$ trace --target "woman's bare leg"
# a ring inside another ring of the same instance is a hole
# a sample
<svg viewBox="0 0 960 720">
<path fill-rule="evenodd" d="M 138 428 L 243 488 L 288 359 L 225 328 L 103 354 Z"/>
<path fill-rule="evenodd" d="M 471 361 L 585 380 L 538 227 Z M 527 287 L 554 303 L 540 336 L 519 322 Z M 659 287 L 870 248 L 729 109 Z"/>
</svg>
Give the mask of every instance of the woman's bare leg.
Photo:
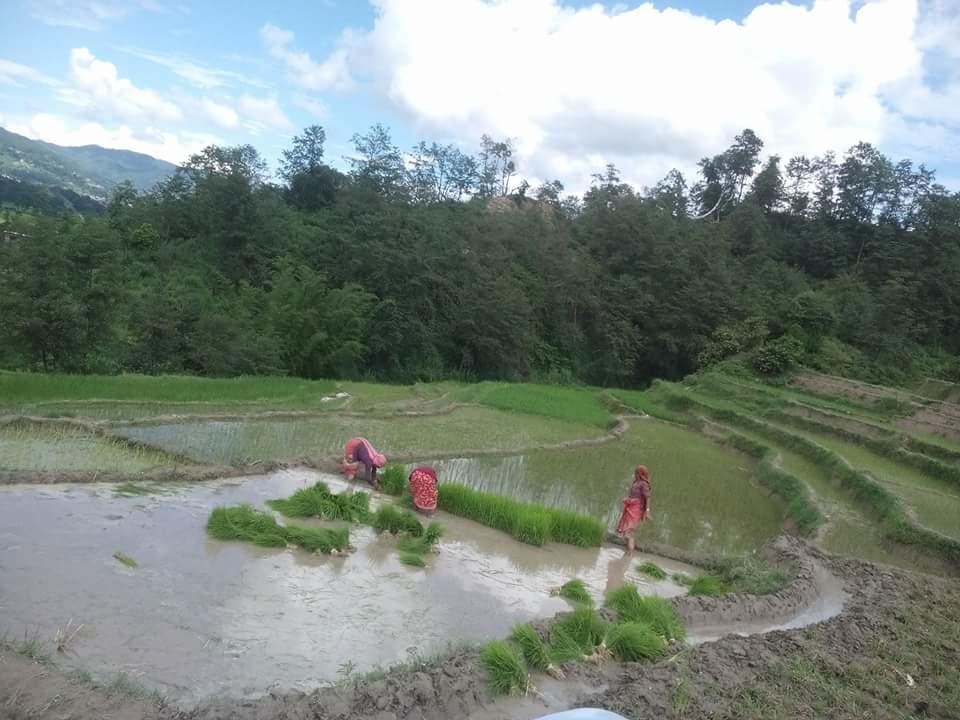
<svg viewBox="0 0 960 720">
<path fill-rule="evenodd" d="M 627 553 L 632 554 L 635 550 L 635 540 L 632 534 L 627 536 L 626 541 Z"/>
</svg>

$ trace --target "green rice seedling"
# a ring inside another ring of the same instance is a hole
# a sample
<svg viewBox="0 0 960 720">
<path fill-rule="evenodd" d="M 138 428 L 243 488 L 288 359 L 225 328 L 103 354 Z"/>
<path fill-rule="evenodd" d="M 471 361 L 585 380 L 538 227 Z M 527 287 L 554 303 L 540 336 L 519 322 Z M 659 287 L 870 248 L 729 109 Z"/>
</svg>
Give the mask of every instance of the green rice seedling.
<svg viewBox="0 0 960 720">
<path fill-rule="evenodd" d="M 541 545 L 551 540 L 582 546 L 601 546 L 606 531 L 602 523 L 592 518 L 531 503 L 523 503 L 510 498 L 477 491 L 462 485 L 445 483 L 438 487 L 438 506 L 446 512 L 473 520 L 482 524 L 508 533 L 520 541 L 535 545 Z"/>
<path fill-rule="evenodd" d="M 582 661 L 585 657 L 584 651 L 579 644 L 561 624 L 555 624 L 551 629 L 549 651 L 553 663 L 559 665 L 568 662 Z"/>
<path fill-rule="evenodd" d="M 674 573 L 671 577 L 674 582 L 685 587 L 690 587 L 695 579 L 689 575 L 682 573 Z"/>
<path fill-rule="evenodd" d="M 288 526 L 284 528 L 286 532 L 286 538 L 289 543 L 297 545 L 310 552 L 318 552 L 326 554 L 336 551 L 341 552 L 349 549 L 349 528 L 336 529 L 328 528 L 311 528 L 295 526 Z"/>
<path fill-rule="evenodd" d="M 510 638 L 519 646 L 527 667 L 534 671 L 545 672 L 553 665 L 549 650 L 536 630 L 529 624 L 514 625 Z"/>
<path fill-rule="evenodd" d="M 669 600 L 654 596 L 640 596 L 635 586 L 625 585 L 608 593 L 606 601 L 607 606 L 616 611 L 618 622 L 642 623 L 651 627 L 667 642 L 682 641 L 686 636 L 686 629 Z"/>
<path fill-rule="evenodd" d="M 577 608 L 569 615 L 558 622 L 559 627 L 574 640 L 585 654 L 589 654 L 603 642 L 607 629 L 607 625 L 593 607 L 582 606 Z"/>
<path fill-rule="evenodd" d="M 730 592 L 730 588 L 724 580 L 716 576 L 708 575 L 703 575 L 695 579 L 690 586 L 689 595 L 714 597 L 722 595 Z"/>
<path fill-rule="evenodd" d="M 528 689 L 529 681 L 528 674 L 515 650 L 502 640 L 494 640 L 482 648 L 480 656 L 480 663 L 487 676 L 490 687 L 497 694 L 525 693 Z"/>
<path fill-rule="evenodd" d="M 273 509 L 287 517 L 302 518 L 312 517 L 331 520 L 343 520 L 353 522 L 363 522 L 369 518 L 369 494 L 362 492 L 346 492 L 338 494 L 331 493 L 328 486 L 322 482 L 317 482 L 315 485 L 297 490 L 290 498 L 270 500 L 267 504 Z"/>
<path fill-rule="evenodd" d="M 562 585 L 556 592 L 557 595 L 575 604 L 592 605 L 593 603 L 592 598 L 586 585 L 582 579 L 578 578 L 573 578 Z"/>
<path fill-rule="evenodd" d="M 427 527 L 424 533 L 424 538 L 429 545 L 436 545 L 442 537 L 445 531 L 444 526 L 437 522 L 431 522 Z"/>
<path fill-rule="evenodd" d="M 119 551 L 118 551 L 113 554 L 113 558 L 122 564 L 130 568 L 134 568 L 138 567 L 137 561 L 131 557 Z"/>
<path fill-rule="evenodd" d="M 255 509 L 248 505 L 232 506 L 214 508 L 208 519 L 207 530 L 212 537 L 222 540 L 241 540 L 265 547 L 284 547 L 289 544 L 297 545 L 308 551 L 327 553 L 346 550 L 349 546 L 349 529 L 307 528 L 296 526 L 280 526 L 272 515 Z"/>
<path fill-rule="evenodd" d="M 424 533 L 423 526 L 411 511 L 400 508 L 395 505 L 384 505 L 373 514 L 371 525 L 378 534 L 388 532 L 393 535 L 404 532 L 416 537 L 421 537 Z"/>
<path fill-rule="evenodd" d="M 381 478 L 381 490 L 387 494 L 395 496 L 401 496 L 407 491 L 407 481 L 405 469 L 402 465 L 394 464 L 389 464 L 383 471 Z"/>
<path fill-rule="evenodd" d="M 635 662 L 646 659 L 653 659 L 663 654 L 666 645 L 662 637 L 651 626 L 638 622 L 627 622 L 612 626 L 609 630 L 606 637 L 606 646 L 616 659 L 626 662 Z"/>
<path fill-rule="evenodd" d="M 754 557 L 746 557 L 723 569 L 720 575 L 722 579 L 733 591 L 760 595 L 776 593 L 785 587 L 790 579 L 788 573 L 784 570 Z"/>
<path fill-rule="evenodd" d="M 401 550 L 398 555 L 401 563 L 409 566 L 422 568 L 426 566 L 426 562 L 422 554 L 411 552 Z"/>
<path fill-rule="evenodd" d="M 667 573 L 661 568 L 653 562 L 647 561 L 638 565 L 637 570 L 642 573 L 652 578 L 659 580 L 663 580 L 668 577 Z"/>
<path fill-rule="evenodd" d="M 431 545 L 424 536 L 416 537 L 409 535 L 404 535 L 399 539 L 397 547 L 400 553 L 408 553 L 412 554 L 425 555 L 431 551 Z"/>
</svg>

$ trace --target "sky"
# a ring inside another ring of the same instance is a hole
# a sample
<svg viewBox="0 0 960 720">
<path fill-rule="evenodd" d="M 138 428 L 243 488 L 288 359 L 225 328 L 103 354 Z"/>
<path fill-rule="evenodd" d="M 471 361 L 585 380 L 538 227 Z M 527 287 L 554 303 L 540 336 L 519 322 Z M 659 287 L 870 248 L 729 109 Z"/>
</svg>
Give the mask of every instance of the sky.
<svg viewBox="0 0 960 720">
<path fill-rule="evenodd" d="M 785 157 L 844 150 L 859 141 L 871 142 L 894 159 L 907 157 L 937 170 L 940 182 L 960 190 L 960 0 L 819 0 L 767 3 L 738 0 L 661 0 L 651 3 L 554 0 L 278 0 L 269 3 L 208 0 L 3 0 L 4 41 L 0 46 L 0 127 L 62 145 L 94 144 L 143 152 L 176 163 L 209 144 L 253 144 L 272 165 L 295 133 L 314 123 L 326 128 L 328 161 L 343 168 L 352 135 L 379 121 L 390 128 L 397 145 L 407 149 L 420 140 L 450 142 L 475 152 L 482 134 L 514 140 L 520 174 L 535 182 L 558 178 L 569 190 L 582 191 L 607 163 L 615 163 L 627 181 L 652 186 L 674 166 L 691 177 L 700 158 L 723 151 L 742 128 L 753 128 L 765 142 L 765 152 Z"/>
</svg>

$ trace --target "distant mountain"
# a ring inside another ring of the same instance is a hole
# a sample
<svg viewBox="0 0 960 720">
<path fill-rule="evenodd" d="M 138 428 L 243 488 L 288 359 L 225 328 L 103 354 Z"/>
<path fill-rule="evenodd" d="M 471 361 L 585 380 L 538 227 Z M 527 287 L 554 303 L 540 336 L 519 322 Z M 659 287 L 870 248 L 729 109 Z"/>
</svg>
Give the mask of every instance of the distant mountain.
<svg viewBox="0 0 960 720">
<path fill-rule="evenodd" d="M 0 175 L 24 182 L 64 189 L 102 201 L 106 200 L 114 187 L 125 180 L 131 181 L 137 189 L 146 190 L 172 173 L 177 166 L 144 154 L 123 150 L 109 149 L 94 145 L 67 147 L 30 139 L 0 128 Z"/>
</svg>

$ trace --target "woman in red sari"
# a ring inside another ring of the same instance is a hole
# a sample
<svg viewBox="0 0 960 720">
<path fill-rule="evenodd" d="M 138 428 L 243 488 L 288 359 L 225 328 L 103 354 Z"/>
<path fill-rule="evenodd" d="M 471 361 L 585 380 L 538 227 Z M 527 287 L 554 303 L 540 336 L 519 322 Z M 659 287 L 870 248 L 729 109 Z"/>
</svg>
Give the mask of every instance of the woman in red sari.
<svg viewBox="0 0 960 720">
<path fill-rule="evenodd" d="M 377 452 L 370 442 L 364 437 L 354 437 L 349 440 L 344 449 L 341 471 L 348 479 L 353 480 L 362 468 L 364 475 L 364 479 L 378 489 L 377 470 L 384 467 L 386 463 L 386 457 L 381 453 Z"/>
<path fill-rule="evenodd" d="M 623 499 L 623 510 L 618 523 L 616 533 L 625 539 L 628 554 L 635 550 L 635 542 L 634 533 L 639 523 L 646 520 L 650 517 L 651 503 L 651 485 L 649 469 L 642 465 L 638 465 L 635 469 L 633 481 L 631 485 L 628 497 Z"/>
<path fill-rule="evenodd" d="M 414 469 L 409 476 L 410 491 L 413 499 L 415 509 L 423 514 L 430 515 L 436 510 L 438 496 L 436 472 L 431 467 L 421 466 Z"/>
</svg>

